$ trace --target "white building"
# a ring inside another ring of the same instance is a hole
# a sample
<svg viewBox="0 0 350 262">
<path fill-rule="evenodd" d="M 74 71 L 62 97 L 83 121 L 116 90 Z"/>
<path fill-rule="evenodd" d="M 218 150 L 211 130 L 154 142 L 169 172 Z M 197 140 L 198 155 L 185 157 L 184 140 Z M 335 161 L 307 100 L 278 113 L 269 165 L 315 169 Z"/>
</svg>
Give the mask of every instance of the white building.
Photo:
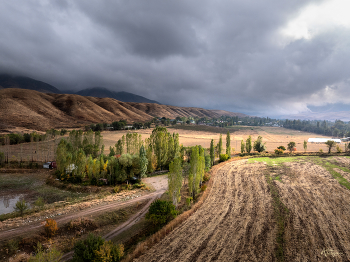
<svg viewBox="0 0 350 262">
<path fill-rule="evenodd" d="M 333 141 L 337 143 L 341 143 L 341 139 L 324 138 L 323 138 L 309 138 L 308 141 L 310 143 L 324 143 L 328 141 L 329 140 Z"/>
</svg>

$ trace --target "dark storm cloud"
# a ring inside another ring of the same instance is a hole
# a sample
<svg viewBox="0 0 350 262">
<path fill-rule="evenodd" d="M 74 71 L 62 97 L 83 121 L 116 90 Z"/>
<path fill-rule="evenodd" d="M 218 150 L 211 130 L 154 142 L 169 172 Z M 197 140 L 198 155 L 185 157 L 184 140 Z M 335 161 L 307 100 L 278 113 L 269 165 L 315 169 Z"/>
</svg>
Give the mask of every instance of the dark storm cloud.
<svg viewBox="0 0 350 262">
<path fill-rule="evenodd" d="M 333 26 L 309 39 L 289 39 L 278 33 L 310 3 L 321 3 L 325 1 L 282 1 L 278 0 L 260 1 L 247 0 L 231 1 L 163 1 L 159 0 L 141 1 L 39 1 L 29 0 L 18 2 L 2 1 L 0 12 L 0 71 L 29 76 L 49 83 L 59 88 L 78 90 L 86 87 L 103 86 L 112 89 L 129 91 L 166 104 L 238 111 L 258 115 L 277 115 L 308 110 L 308 105 L 318 106 L 327 103 L 350 103 L 345 97 L 350 97 L 349 78 L 347 73 L 350 42 L 348 28 Z"/>
</svg>

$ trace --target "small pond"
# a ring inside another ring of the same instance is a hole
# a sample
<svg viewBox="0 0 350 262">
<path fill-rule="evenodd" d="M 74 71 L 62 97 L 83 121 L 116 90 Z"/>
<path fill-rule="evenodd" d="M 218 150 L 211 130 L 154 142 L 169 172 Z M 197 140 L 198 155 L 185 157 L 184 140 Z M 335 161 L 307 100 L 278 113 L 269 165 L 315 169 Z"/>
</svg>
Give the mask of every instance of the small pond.
<svg viewBox="0 0 350 262">
<path fill-rule="evenodd" d="M 18 200 L 23 199 L 24 195 L 25 194 L 16 194 L 14 195 L 0 196 L 0 215 L 10 213 L 14 211 L 14 208 Z"/>
</svg>

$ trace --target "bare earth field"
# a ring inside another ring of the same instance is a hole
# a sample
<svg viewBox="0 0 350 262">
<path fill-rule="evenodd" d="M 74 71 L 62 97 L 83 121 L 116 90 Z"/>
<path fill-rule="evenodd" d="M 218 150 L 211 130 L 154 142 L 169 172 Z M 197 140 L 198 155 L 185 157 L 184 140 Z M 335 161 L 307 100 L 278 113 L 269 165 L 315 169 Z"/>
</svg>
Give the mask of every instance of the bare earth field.
<svg viewBox="0 0 350 262">
<path fill-rule="evenodd" d="M 205 203 L 201 208 L 177 229 L 137 261 L 250 261 L 273 261 L 274 255 L 274 247 L 275 231 L 272 202 L 267 187 L 264 174 L 261 170 L 262 164 L 245 166 L 246 160 L 225 165 L 217 173 L 212 190 Z"/>
<path fill-rule="evenodd" d="M 349 207 L 350 197 L 350 190 L 340 184 L 323 166 L 329 162 L 341 164 L 339 158 L 307 158 L 289 159 L 285 158 L 281 163 L 267 164 L 259 162 L 249 163 L 245 160 L 231 162 L 219 169 L 209 196 L 201 208 L 181 225 L 136 261 L 350 261 L 350 211 Z M 280 200 L 285 213 L 284 220 L 279 224 L 279 218 L 276 214 L 276 197 Z M 282 229 L 282 237 L 278 239 L 278 229 Z M 273 196 L 272 188 L 277 189 L 277 195 Z M 282 250 L 276 250 L 279 242 Z M 350 160 L 344 157 L 344 161 Z"/>
</svg>

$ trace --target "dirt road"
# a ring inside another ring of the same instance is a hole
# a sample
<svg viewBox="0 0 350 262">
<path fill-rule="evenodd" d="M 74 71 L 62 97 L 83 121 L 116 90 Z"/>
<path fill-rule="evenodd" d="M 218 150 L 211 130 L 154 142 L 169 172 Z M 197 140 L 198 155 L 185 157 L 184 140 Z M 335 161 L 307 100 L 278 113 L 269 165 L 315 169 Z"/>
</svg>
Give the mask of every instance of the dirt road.
<svg viewBox="0 0 350 262">
<path fill-rule="evenodd" d="M 132 204 L 146 199 L 150 200 L 146 206 L 140 211 L 123 224 L 124 226 L 130 224 L 137 219 L 137 217 L 144 214 L 144 209 L 147 212 L 149 204 L 156 198 L 161 196 L 167 188 L 167 180 L 166 176 L 159 176 L 155 177 L 147 178 L 143 180 L 146 184 L 148 184 L 154 187 L 156 191 L 149 194 L 133 198 L 123 202 L 112 202 L 105 205 L 97 206 L 72 213 L 54 218 L 59 226 L 77 218 L 91 215 L 125 207 Z M 0 231 L 0 242 L 2 242 L 20 236 L 29 234 L 38 230 L 39 229 L 43 228 L 42 222 L 37 222 L 26 226 L 22 226 L 18 228 L 7 230 Z M 119 230 L 115 230 L 111 232 L 117 233 Z M 114 234 L 111 234 L 110 237 L 114 237 Z"/>
</svg>

